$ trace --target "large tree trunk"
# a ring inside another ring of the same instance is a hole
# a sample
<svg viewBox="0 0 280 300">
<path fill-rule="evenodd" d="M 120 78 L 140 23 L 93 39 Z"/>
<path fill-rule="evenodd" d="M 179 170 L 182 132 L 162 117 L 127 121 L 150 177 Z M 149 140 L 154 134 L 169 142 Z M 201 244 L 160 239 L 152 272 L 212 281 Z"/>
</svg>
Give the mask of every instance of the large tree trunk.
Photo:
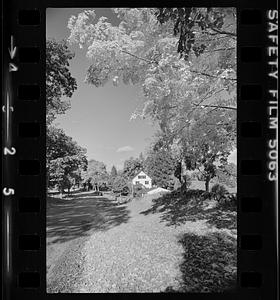
<svg viewBox="0 0 280 300">
<path fill-rule="evenodd" d="M 208 193 L 209 191 L 209 187 L 210 179 L 207 178 L 205 181 L 205 189 Z"/>
<path fill-rule="evenodd" d="M 181 186 L 181 193 L 186 190 L 187 186 L 186 185 L 186 181 L 187 169 L 186 164 L 184 158 L 182 158 L 181 163 L 181 180 L 180 178 Z"/>
<path fill-rule="evenodd" d="M 182 158 L 181 163 L 181 183 L 184 183 L 186 181 L 187 169 L 186 164 L 184 158 Z"/>
<path fill-rule="evenodd" d="M 63 196 L 64 190 L 63 186 L 59 186 L 59 190 L 60 192 L 59 197 L 62 198 Z"/>
</svg>

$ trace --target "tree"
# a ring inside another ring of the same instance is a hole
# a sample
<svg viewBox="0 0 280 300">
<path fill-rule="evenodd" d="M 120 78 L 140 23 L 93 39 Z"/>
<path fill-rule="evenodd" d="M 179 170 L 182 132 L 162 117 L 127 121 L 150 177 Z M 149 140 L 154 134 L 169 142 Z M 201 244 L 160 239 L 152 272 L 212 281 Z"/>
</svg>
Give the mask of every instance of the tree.
<svg viewBox="0 0 280 300">
<path fill-rule="evenodd" d="M 142 164 L 144 164 L 144 160 L 145 161 L 143 153 L 141 152 L 139 155 L 139 159 Z"/>
<path fill-rule="evenodd" d="M 143 163 L 137 158 L 135 158 L 131 157 L 125 161 L 124 164 L 123 172 L 123 176 L 130 180 L 139 172 L 143 169 Z"/>
<path fill-rule="evenodd" d="M 87 151 L 81 147 L 70 137 L 66 135 L 62 129 L 54 127 L 55 126 L 49 126 L 47 127 L 46 136 L 46 153 L 47 163 L 51 160 L 68 155 L 76 155 L 80 153 L 84 153 Z"/>
<path fill-rule="evenodd" d="M 170 20 L 174 23 L 174 34 L 176 37 L 179 33 L 178 48 L 178 52 L 188 61 L 188 56 L 191 50 L 198 56 L 207 48 L 207 44 L 202 41 L 197 45 L 197 40 L 200 32 L 206 33 L 209 37 L 213 36 L 222 35 L 232 38 L 236 38 L 237 37 L 235 24 L 236 14 L 235 8 L 216 8 L 207 7 L 209 8 L 187 7 L 180 7 L 178 8 L 157 8 L 156 14 L 158 21 L 162 24 Z"/>
<path fill-rule="evenodd" d="M 154 184 L 160 187 L 167 188 L 172 188 L 174 184 L 174 180 L 175 162 L 173 158 L 168 151 L 161 150 L 156 152 L 154 151 L 150 151 L 145 161 L 145 170 L 147 173 L 152 179 Z"/>
<path fill-rule="evenodd" d="M 119 8 L 113 10 L 120 20 L 120 25 L 114 26 L 101 17 L 94 25 L 92 21 L 95 17 L 94 11 L 86 11 L 70 18 L 68 26 L 71 32 L 69 39 L 72 43 L 77 43 L 82 47 L 87 47 L 87 56 L 91 58 L 92 63 L 87 70 L 86 81 L 96 86 L 102 86 L 111 80 L 117 82 L 120 78 L 126 84 L 142 84 L 143 100 L 143 106 L 134 113 L 132 117 L 148 117 L 157 122 L 160 128 L 160 136 L 156 142 L 157 148 L 167 150 L 176 148 L 178 159 L 181 163 L 181 178 L 185 177 L 190 160 L 196 159 L 193 153 L 199 153 L 200 144 L 188 139 L 191 134 L 195 133 L 194 128 L 201 134 L 206 134 L 203 143 L 211 148 L 215 138 L 208 134 L 209 130 L 215 131 L 217 127 L 223 138 L 227 140 L 223 156 L 235 136 L 236 105 L 236 18 L 234 9 L 215 8 L 207 9 L 185 9 L 178 11 L 179 23 L 174 25 L 174 18 L 168 18 L 162 22 L 158 22 L 158 10 L 151 8 Z M 211 160 L 207 158 L 208 166 L 205 161 L 201 163 L 206 173 L 207 181 L 211 180 L 215 168 L 210 165 Z M 185 35 L 181 41 L 182 49 L 178 49 L 178 38 L 174 36 L 174 26 L 178 26 L 181 35 Z M 177 51 L 188 54 L 183 58 L 179 56 Z M 205 128 L 203 120 L 209 123 Z M 190 17 L 190 22 L 186 20 L 186 16 Z"/>
<path fill-rule="evenodd" d="M 47 124 L 48 126 L 53 121 L 58 114 L 63 114 L 66 110 L 70 108 L 70 102 L 63 96 L 70 98 L 74 92 L 77 88 L 76 80 L 72 77 L 69 68 L 69 61 L 74 57 L 74 53 L 70 52 L 68 47 L 66 41 L 59 42 L 52 39 L 46 40 L 46 108 L 47 112 L 46 116 Z"/>
<path fill-rule="evenodd" d="M 84 177 L 84 181 L 90 181 L 96 188 L 97 189 L 104 183 L 108 183 L 109 177 L 109 176 L 106 169 L 106 165 L 102 162 L 97 161 L 93 159 L 92 159 L 88 162 L 88 166 L 86 175 Z"/>
<path fill-rule="evenodd" d="M 65 187 L 69 190 L 72 185 L 81 181 L 81 172 L 87 168 L 86 149 L 81 147 L 70 137 L 66 135 L 62 129 L 56 128 L 52 126 L 47 126 L 46 143 L 46 156 L 47 178 L 47 186 L 50 187 L 58 186 L 59 189 L 62 193 Z"/>
<path fill-rule="evenodd" d="M 116 176 L 113 182 L 113 191 L 116 193 L 120 193 L 125 189 L 128 187 L 127 179 L 122 176 L 118 175 L 119 176 Z"/>
<path fill-rule="evenodd" d="M 237 181 L 237 167 L 234 163 L 230 163 L 228 164 L 224 164 L 218 167 L 217 174 L 216 174 L 218 182 L 223 184 L 229 187 L 236 187 Z"/>
<path fill-rule="evenodd" d="M 186 131 L 185 131 L 181 141 L 183 145 L 185 156 L 184 160 L 186 165 L 186 170 L 198 170 L 202 180 L 205 180 L 205 187 L 206 191 L 209 191 L 209 182 L 216 176 L 218 168 L 217 169 L 218 164 L 222 169 L 227 163 L 227 159 L 235 145 L 235 137 L 230 135 L 232 132 L 232 128 L 228 128 L 225 126 L 218 127 L 220 126 L 213 127 L 208 121 L 208 116 L 201 116 L 201 120 Z M 219 120 L 217 115 L 214 120 Z M 221 120 L 224 117 L 220 116 Z"/>
<path fill-rule="evenodd" d="M 71 186 L 75 185 L 75 181 L 78 177 L 79 180 L 79 174 L 77 171 L 80 169 L 85 170 L 87 163 L 86 159 L 84 155 L 80 153 L 81 154 L 75 155 L 70 155 L 58 158 L 50 161 L 48 168 L 49 176 L 49 180 L 57 185 L 60 192 L 63 193 L 65 188 L 67 188 L 69 193 Z"/>
<path fill-rule="evenodd" d="M 115 166 L 113 165 L 111 170 L 111 174 L 110 174 L 112 178 L 116 177 L 118 173 L 117 174 L 117 170 Z"/>
</svg>

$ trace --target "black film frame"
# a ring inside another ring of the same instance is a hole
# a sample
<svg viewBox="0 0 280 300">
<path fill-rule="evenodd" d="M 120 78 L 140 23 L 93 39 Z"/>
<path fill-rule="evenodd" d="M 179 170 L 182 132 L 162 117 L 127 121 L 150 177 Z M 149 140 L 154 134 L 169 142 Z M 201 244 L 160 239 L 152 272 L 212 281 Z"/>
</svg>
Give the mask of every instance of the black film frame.
<svg viewBox="0 0 280 300">
<path fill-rule="evenodd" d="M 3 52 L 2 85 L 3 144 L 2 161 L 2 218 L 3 230 L 2 241 L 3 299 L 44 299 L 48 298 L 81 299 L 92 299 L 93 294 L 46 294 L 46 220 L 45 129 L 45 79 L 46 7 L 134 7 L 133 3 L 110 2 L 109 6 L 99 1 L 53 1 L 21 1 L 11 0 L 2 2 L 3 14 L 3 31 L 2 48 Z M 272 98 L 269 89 L 276 89 L 277 81 L 267 75 L 272 70 L 269 64 L 268 47 L 273 43 L 268 37 L 269 10 L 275 10 L 277 2 L 272 0 L 260 1 L 239 0 L 235 1 L 188 1 L 186 6 L 237 7 L 238 44 L 238 85 L 237 89 L 238 101 L 238 160 L 238 287 L 235 293 L 223 294 L 176 294 L 177 297 L 185 297 L 193 299 L 254 299 L 276 299 L 279 295 L 277 283 L 278 273 L 278 204 L 276 182 L 268 179 L 268 164 L 271 160 L 268 150 L 269 141 L 277 138 L 275 129 L 271 131 L 268 114 L 268 101 Z M 142 1 L 141 6 L 153 7 L 170 6 L 168 3 L 156 1 L 146 4 Z M 184 6 L 184 2 L 174 1 L 172 7 Z M 114 297 L 123 297 L 123 294 L 114 294 Z M 107 293 L 98 296 L 107 297 Z"/>
</svg>

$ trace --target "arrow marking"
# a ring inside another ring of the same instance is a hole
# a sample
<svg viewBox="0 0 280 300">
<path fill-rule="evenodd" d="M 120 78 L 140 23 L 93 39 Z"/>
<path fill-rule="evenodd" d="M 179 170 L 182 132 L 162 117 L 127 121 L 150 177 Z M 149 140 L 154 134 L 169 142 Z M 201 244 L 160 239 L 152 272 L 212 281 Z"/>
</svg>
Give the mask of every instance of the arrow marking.
<svg viewBox="0 0 280 300">
<path fill-rule="evenodd" d="M 15 64 L 11 63 L 9 63 L 9 72 L 17 71 L 18 69 L 18 68 Z"/>
<path fill-rule="evenodd" d="M 12 49 L 8 48 L 11 59 L 13 59 L 15 57 L 16 53 L 17 47 L 14 47 L 13 35 L 12 37 L 11 35 L 11 48 Z"/>
</svg>

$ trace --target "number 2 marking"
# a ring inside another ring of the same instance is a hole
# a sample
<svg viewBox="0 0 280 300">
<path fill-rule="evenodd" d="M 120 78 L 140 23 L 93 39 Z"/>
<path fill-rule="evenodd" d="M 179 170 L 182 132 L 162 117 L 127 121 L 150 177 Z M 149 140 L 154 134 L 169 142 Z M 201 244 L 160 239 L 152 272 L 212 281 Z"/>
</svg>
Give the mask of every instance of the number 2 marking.
<svg viewBox="0 0 280 300">
<path fill-rule="evenodd" d="M 14 155 L 16 153 L 16 149 L 14 147 L 10 147 L 12 148 L 10 149 L 6 147 L 4 147 L 4 155 L 10 154 L 8 155 Z"/>
</svg>

